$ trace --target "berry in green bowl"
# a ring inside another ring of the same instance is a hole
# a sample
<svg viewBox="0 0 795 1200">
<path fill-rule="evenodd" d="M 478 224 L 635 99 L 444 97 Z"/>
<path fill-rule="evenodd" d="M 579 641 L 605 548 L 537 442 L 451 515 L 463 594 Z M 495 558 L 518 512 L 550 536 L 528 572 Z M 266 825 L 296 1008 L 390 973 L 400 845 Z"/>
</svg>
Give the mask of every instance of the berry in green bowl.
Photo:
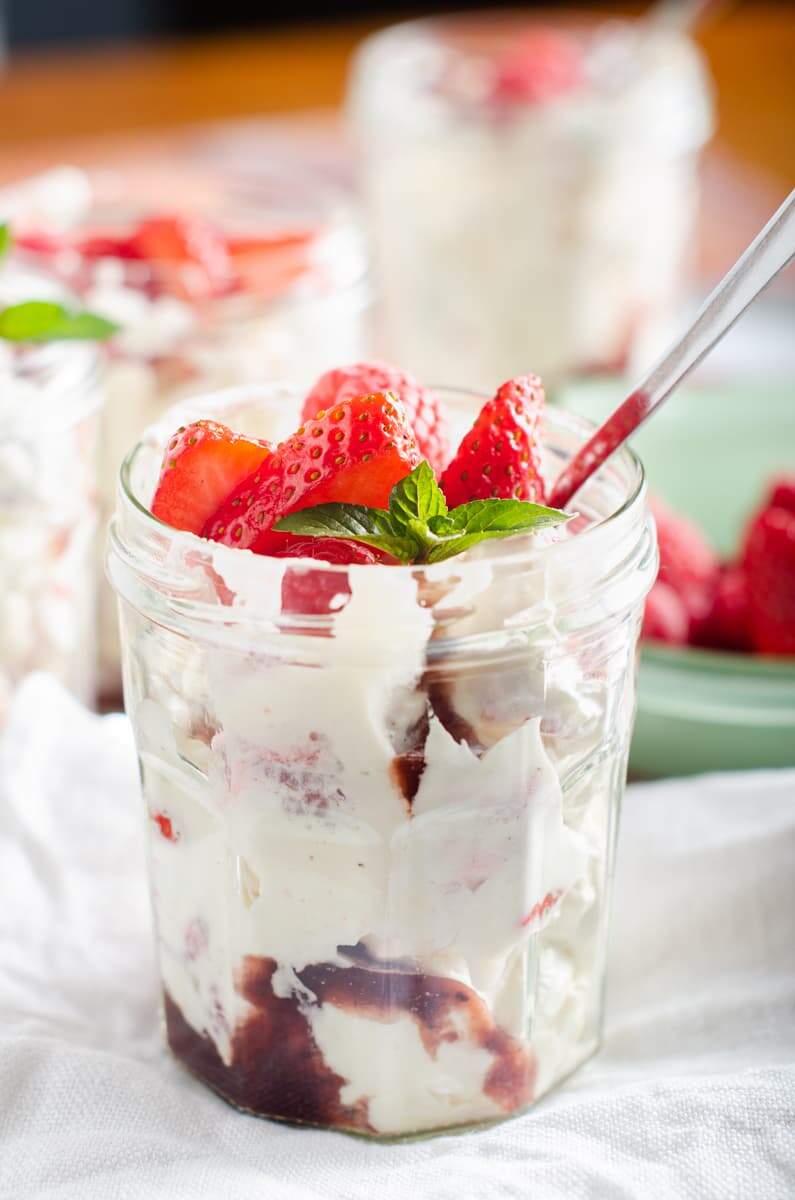
<svg viewBox="0 0 795 1200">
<path fill-rule="evenodd" d="M 711 390 L 691 389 L 676 397 L 632 440 L 646 467 L 660 538 L 661 574 L 648 599 L 638 687 L 638 710 L 629 768 L 639 776 L 686 774 L 702 771 L 795 765 L 795 408 L 791 388 L 728 386 Z M 616 405 L 620 385 L 601 381 L 575 384 L 563 395 L 564 406 L 598 422 Z"/>
</svg>

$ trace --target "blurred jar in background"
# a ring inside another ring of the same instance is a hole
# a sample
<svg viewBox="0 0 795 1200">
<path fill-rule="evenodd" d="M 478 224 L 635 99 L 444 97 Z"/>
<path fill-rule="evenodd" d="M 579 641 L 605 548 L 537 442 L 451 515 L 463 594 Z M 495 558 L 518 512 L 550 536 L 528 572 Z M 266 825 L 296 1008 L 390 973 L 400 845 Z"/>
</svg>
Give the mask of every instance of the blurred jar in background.
<svg viewBox="0 0 795 1200">
<path fill-rule="evenodd" d="M 48 228 L 22 217 L 15 227 L 20 250 L 68 283 L 88 307 L 120 324 L 120 331 L 110 342 L 105 378 L 107 401 L 102 435 L 101 482 L 103 518 L 113 509 L 115 481 L 122 458 L 146 428 L 175 400 L 190 394 L 254 380 L 276 381 L 297 374 L 307 387 L 321 372 L 341 361 L 352 361 L 366 353 L 369 288 L 360 228 L 344 196 L 323 177 L 287 166 L 258 170 L 256 183 L 238 187 L 209 173 L 174 178 L 152 171 L 143 183 L 106 173 L 93 180 L 82 212 L 75 212 L 76 181 L 61 171 L 50 174 L 55 186 L 70 185 L 61 205 L 52 197 L 45 206 L 40 183 L 37 192 L 38 211 L 74 213 L 69 229 Z M 107 703 L 121 696 L 121 679 L 115 599 L 103 581 L 100 594 L 101 654 L 100 690 Z"/>
<path fill-rule="evenodd" d="M 15 343 L 0 341 L 0 727 L 4 722 L 14 689 L 28 673 L 37 670 L 49 671 L 86 703 L 93 703 L 96 681 L 96 537 L 98 521 L 96 450 L 101 400 L 99 384 L 100 350 L 87 342 Z M 13 263 L 5 263 L 0 274 L 0 307 L 36 298 L 67 302 L 69 298 L 35 273 L 21 270 Z"/>
<path fill-rule="evenodd" d="M 623 368 L 632 353 L 644 356 L 660 347 L 677 304 L 696 214 L 698 153 L 711 131 L 711 101 L 705 72 L 695 47 L 683 36 L 620 22 L 595 23 L 592 18 L 553 27 L 517 14 L 481 14 L 404 23 L 367 39 L 357 55 L 350 82 L 348 109 L 359 153 L 381 293 L 384 351 L 422 377 L 484 387 L 531 368 L 553 384 L 575 372 Z"/>
</svg>

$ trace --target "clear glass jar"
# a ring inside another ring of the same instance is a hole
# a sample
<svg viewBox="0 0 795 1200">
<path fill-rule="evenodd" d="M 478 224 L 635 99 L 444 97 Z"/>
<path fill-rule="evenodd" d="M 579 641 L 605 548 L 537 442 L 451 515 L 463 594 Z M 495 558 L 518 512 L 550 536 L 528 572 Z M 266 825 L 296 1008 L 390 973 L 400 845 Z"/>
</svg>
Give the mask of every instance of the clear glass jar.
<svg viewBox="0 0 795 1200">
<path fill-rule="evenodd" d="M 696 213 L 698 152 L 711 131 L 711 105 L 705 72 L 694 45 L 679 35 L 616 21 L 594 24 L 594 18 L 482 13 L 420 20 L 395 26 L 366 39 L 355 60 L 349 84 L 348 110 L 359 153 L 381 301 L 385 352 L 422 377 L 484 387 L 532 368 L 553 385 L 574 371 L 622 367 L 630 352 L 644 360 L 667 337 L 678 299 Z M 525 44 L 528 56 L 562 53 L 571 46 L 578 80 L 534 98 L 506 96 L 501 84 Z M 550 29 L 569 38 L 562 51 L 547 48 Z"/>
<path fill-rule="evenodd" d="M 274 247 L 251 260 L 241 289 L 214 297 L 196 286 L 195 265 L 78 254 L 60 229 L 51 240 L 37 223 L 20 218 L 24 253 L 45 265 L 79 295 L 87 307 L 118 322 L 122 331 L 110 342 L 104 380 L 107 400 L 103 425 L 100 482 L 105 519 L 111 515 L 121 458 L 147 427 L 180 398 L 234 384 L 290 378 L 308 386 L 328 367 L 363 357 L 367 351 L 370 290 L 361 231 L 348 198 L 324 176 L 282 164 L 271 170 L 259 169 L 256 181 L 237 185 L 209 171 L 177 178 L 170 190 L 157 174 L 137 186 L 111 174 L 91 179 L 67 233 L 124 234 L 152 214 L 179 212 L 209 220 L 230 237 L 274 239 Z M 102 696 L 110 703 L 122 693 L 115 598 L 103 582 L 100 595 L 100 663 Z M 60 175 L 55 176 L 51 187 L 65 189 Z"/>
<path fill-rule="evenodd" d="M 101 404 L 99 349 L 87 343 L 17 344 L 0 342 L 0 723 L 2 727 L 15 686 L 31 671 L 44 670 L 54 675 L 87 704 L 94 704 L 96 684 L 96 538 L 98 519 L 96 447 Z M 0 275 L 0 302 L 3 306 L 34 298 L 64 298 L 49 281 L 6 265 Z"/>
<path fill-rule="evenodd" d="M 499 1119 L 527 1107 L 596 1050 L 600 1037 L 610 881 L 634 704 L 635 650 L 643 600 L 656 572 L 656 553 L 640 465 L 628 451 L 616 457 L 582 499 L 582 532 L 555 543 L 527 538 L 430 567 L 345 567 L 256 556 L 168 529 L 147 512 L 164 445 L 176 425 L 201 413 L 258 436 L 281 434 L 286 410 L 295 422 L 300 396 L 263 389 L 214 395 L 175 410 L 126 460 L 110 537 L 108 573 L 121 601 L 126 705 L 135 729 L 148 820 L 150 869 L 168 1045 L 185 1066 L 234 1105 L 260 1115 L 389 1138 Z M 552 411 L 546 429 L 547 459 L 558 469 L 590 432 L 585 421 Z M 483 398 L 442 392 L 465 422 Z"/>
</svg>

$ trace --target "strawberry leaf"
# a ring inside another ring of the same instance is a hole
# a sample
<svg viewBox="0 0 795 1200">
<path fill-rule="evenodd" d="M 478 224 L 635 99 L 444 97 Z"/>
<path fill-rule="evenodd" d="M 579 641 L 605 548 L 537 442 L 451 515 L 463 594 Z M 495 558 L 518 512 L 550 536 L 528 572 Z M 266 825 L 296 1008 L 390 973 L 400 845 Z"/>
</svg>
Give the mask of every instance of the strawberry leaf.
<svg viewBox="0 0 795 1200">
<path fill-rule="evenodd" d="M 31 300 L 5 308 L 0 313 L 0 338 L 11 341 L 92 340 L 104 340 L 117 331 L 119 327 L 101 316 L 88 312 L 69 312 L 64 306 L 54 302 Z"/>
</svg>

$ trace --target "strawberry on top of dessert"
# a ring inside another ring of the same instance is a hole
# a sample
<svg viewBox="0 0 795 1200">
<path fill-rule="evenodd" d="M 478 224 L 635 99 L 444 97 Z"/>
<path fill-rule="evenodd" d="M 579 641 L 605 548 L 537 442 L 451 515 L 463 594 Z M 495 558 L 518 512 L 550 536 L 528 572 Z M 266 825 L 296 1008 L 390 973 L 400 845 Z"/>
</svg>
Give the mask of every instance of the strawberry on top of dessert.
<svg viewBox="0 0 795 1200">
<path fill-rule="evenodd" d="M 545 398 L 540 378 L 527 374 L 505 383 L 483 407 L 446 468 L 448 419 L 440 400 L 406 373 L 382 363 L 359 363 L 325 373 L 308 394 L 303 406 L 303 425 L 277 447 L 238 434 L 213 421 L 199 421 L 179 429 L 168 444 L 151 512 L 166 524 L 254 553 L 352 563 L 440 561 L 487 539 L 508 537 L 565 521 L 567 514 L 545 507 L 540 457 L 540 423 Z"/>
</svg>

